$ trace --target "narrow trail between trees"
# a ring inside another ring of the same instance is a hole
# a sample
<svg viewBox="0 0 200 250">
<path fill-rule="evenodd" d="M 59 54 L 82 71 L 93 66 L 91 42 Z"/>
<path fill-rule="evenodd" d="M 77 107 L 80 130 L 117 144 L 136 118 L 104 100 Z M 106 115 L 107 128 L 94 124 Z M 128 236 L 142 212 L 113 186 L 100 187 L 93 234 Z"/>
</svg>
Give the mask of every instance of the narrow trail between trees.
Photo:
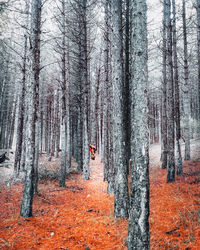
<svg viewBox="0 0 200 250">
<path fill-rule="evenodd" d="M 33 216 L 35 217 L 25 219 L 19 216 L 20 203 L 22 192 L 22 184 L 9 187 L 1 187 L 1 197 L 0 218 L 1 222 L 0 229 L 0 249 L 92 249 L 126 249 L 127 240 L 127 220 L 114 219 L 113 208 L 113 195 L 106 194 L 106 184 L 103 180 L 103 166 L 98 155 L 96 160 L 91 162 L 91 177 L 89 181 L 84 181 L 81 174 L 71 174 L 66 181 L 66 188 L 59 188 L 57 180 L 41 180 L 39 184 L 39 194 L 34 197 Z"/>
<path fill-rule="evenodd" d="M 41 178 L 39 182 L 39 194 L 34 196 L 33 214 L 33 218 L 23 218 L 19 216 L 21 200 L 22 200 L 23 187 L 22 183 L 11 185 L 5 184 L 0 184 L 0 249 L 33 249 L 50 250 L 59 249 L 110 250 L 127 249 L 128 221 L 125 219 L 114 219 L 113 208 L 114 196 L 106 193 L 107 184 L 103 180 L 103 166 L 98 155 L 95 161 L 91 161 L 91 177 L 89 181 L 84 181 L 82 175 L 76 172 L 76 164 L 73 162 L 71 171 L 67 179 L 65 188 L 60 188 L 59 183 L 56 177 L 59 175 L 60 164 L 58 159 L 53 158 L 51 162 L 48 162 L 44 155 L 40 160 L 40 167 L 44 172 L 42 176 L 48 176 L 48 178 Z M 192 144 L 192 160 L 184 162 L 183 173 L 182 177 L 176 177 L 176 183 L 166 184 L 167 170 L 159 169 L 159 158 L 160 156 L 158 144 L 150 148 L 150 217 L 151 249 L 199 249 L 200 241 L 200 179 L 199 142 Z"/>
</svg>

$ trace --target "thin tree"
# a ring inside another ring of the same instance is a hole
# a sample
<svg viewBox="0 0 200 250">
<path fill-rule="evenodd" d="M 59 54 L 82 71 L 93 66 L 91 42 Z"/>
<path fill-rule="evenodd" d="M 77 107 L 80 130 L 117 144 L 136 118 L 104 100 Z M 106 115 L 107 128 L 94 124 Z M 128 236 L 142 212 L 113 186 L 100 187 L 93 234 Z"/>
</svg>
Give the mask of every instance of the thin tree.
<svg viewBox="0 0 200 250">
<path fill-rule="evenodd" d="M 176 7 L 175 0 L 172 0 L 173 20 L 172 19 L 173 25 L 172 23 L 173 41 L 173 53 L 174 73 L 174 91 L 175 103 L 174 101 L 175 107 L 175 117 L 176 131 L 176 135 L 177 155 L 177 173 L 178 175 L 182 174 L 182 164 L 181 147 L 180 142 L 181 136 L 180 117 L 180 101 L 179 92 L 180 94 L 179 82 L 178 63 L 177 48 L 176 21 Z"/>
<path fill-rule="evenodd" d="M 23 134 L 24 128 L 23 130 L 24 121 L 25 101 L 25 89 L 26 85 L 27 69 L 27 55 L 28 43 L 27 45 L 28 37 L 28 31 L 27 33 L 29 22 L 29 4 L 30 6 L 29 0 L 26 0 L 25 5 L 25 13 L 27 13 L 25 18 L 24 25 L 25 29 L 24 34 L 24 49 L 23 54 L 22 75 L 22 82 L 20 86 L 19 94 L 18 107 L 18 114 L 17 131 L 16 148 L 15 153 L 14 172 L 17 176 L 21 166 L 22 147 L 23 139 Z"/>
<path fill-rule="evenodd" d="M 187 37 L 186 16 L 186 13 L 185 0 L 182 0 L 182 14 L 183 28 L 183 32 L 184 52 L 184 83 L 182 87 L 184 98 L 183 102 L 184 108 L 184 124 L 185 144 L 185 155 L 184 159 L 186 160 L 190 160 L 190 126 L 189 122 L 190 118 L 190 106 L 189 87 L 189 82 L 188 84 L 189 77 L 188 60 L 188 56 Z"/>
<path fill-rule="evenodd" d="M 166 64 L 167 54 L 166 35 L 166 14 L 167 16 L 166 9 L 166 0 L 164 0 L 163 3 L 163 38 L 162 36 L 163 43 L 162 48 L 163 66 L 163 70 L 162 75 L 163 73 L 162 88 L 162 106 L 161 130 L 161 153 L 162 169 L 168 168 L 167 167 L 167 157 L 168 153 L 167 142 L 167 91 Z"/>
<path fill-rule="evenodd" d="M 104 38 L 105 42 L 104 59 L 105 60 L 104 67 L 104 71 L 105 71 L 104 75 L 105 81 L 104 79 L 104 84 L 102 87 L 103 104 L 102 117 L 103 118 L 102 135 L 103 139 L 100 147 L 103 148 L 102 153 L 103 157 L 104 169 L 104 181 L 108 181 L 107 193 L 114 193 L 115 183 L 115 166 L 113 158 L 113 95 L 112 76 L 111 53 L 111 41 L 112 37 L 111 20 L 111 0 L 107 0 L 105 3 L 105 27 Z"/>
<path fill-rule="evenodd" d="M 90 99 L 89 95 L 90 91 L 89 67 L 88 53 L 89 45 L 88 46 L 89 41 L 88 36 L 89 36 L 88 21 L 88 17 L 87 13 L 88 5 L 91 4 L 88 0 L 83 0 L 81 4 L 80 3 L 81 9 L 81 13 L 82 19 L 80 25 L 82 32 L 81 50 L 83 50 L 82 56 L 82 67 L 83 75 L 84 91 L 84 95 L 83 120 L 83 170 L 83 175 L 85 180 L 87 180 L 90 178 L 89 157 L 89 149 L 88 151 L 89 145 L 89 107 Z"/>
<path fill-rule="evenodd" d="M 167 61 L 166 65 L 167 79 L 167 116 L 168 142 L 168 168 L 167 183 L 175 181 L 175 156 L 174 149 L 175 151 L 174 134 L 174 93 L 173 74 L 173 70 L 172 49 L 172 35 L 171 14 L 171 0 L 166 0 L 166 31 L 167 51 L 167 58 L 166 56 Z"/>
<path fill-rule="evenodd" d="M 61 101 L 62 99 L 62 110 L 61 129 L 61 147 L 62 151 L 61 158 L 61 166 L 60 185 L 61 187 L 65 187 L 66 173 L 66 139 L 67 141 L 66 133 L 67 135 L 66 126 L 66 118 L 67 113 L 66 106 L 66 83 L 67 79 L 66 72 L 66 59 L 67 61 L 66 54 L 66 1 L 64 0 L 61 1 L 62 9 L 61 7 L 62 11 L 61 10 L 62 16 L 61 15 L 62 20 L 61 23 L 62 43 L 61 49 L 62 47 L 61 62 L 62 80 L 61 84 L 62 94 Z"/>
</svg>

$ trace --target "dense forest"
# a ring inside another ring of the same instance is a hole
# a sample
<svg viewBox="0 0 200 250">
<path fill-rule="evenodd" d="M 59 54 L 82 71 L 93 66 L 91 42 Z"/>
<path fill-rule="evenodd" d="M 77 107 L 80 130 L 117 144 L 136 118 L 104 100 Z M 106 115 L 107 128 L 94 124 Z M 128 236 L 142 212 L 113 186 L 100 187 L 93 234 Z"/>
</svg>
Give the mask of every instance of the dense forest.
<svg viewBox="0 0 200 250">
<path fill-rule="evenodd" d="M 0 191 L 1 199 L 0 219 L 3 223 L 0 227 L 0 249 L 137 249 L 198 249 L 200 233 L 200 139 L 200 0 L 47 0 L 0 0 L 0 175 Z M 51 228 L 47 230 L 51 241 L 45 234 L 45 228 Z M 172 221 L 166 219 L 173 214 Z M 159 239 L 163 233 L 166 238 Z"/>
</svg>

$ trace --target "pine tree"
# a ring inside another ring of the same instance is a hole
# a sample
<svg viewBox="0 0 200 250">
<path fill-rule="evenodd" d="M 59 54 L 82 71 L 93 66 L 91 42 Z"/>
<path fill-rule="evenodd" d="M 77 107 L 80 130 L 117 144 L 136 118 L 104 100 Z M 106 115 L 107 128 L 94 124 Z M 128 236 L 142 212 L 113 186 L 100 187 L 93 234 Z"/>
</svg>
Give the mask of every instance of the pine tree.
<svg viewBox="0 0 200 250">
<path fill-rule="evenodd" d="M 115 198 L 114 211 L 116 217 L 128 217 L 129 203 L 128 184 L 126 158 L 125 135 L 124 129 L 123 118 L 123 83 L 124 79 L 123 74 L 123 50 L 122 43 L 123 39 L 122 34 L 122 0 L 112 1 L 111 9 L 112 13 L 113 27 L 113 45 L 112 49 L 113 57 L 113 93 L 114 97 L 113 102 L 113 135 L 114 157 L 114 165 L 116 169 L 115 184 L 115 192 L 114 190 Z"/>
<path fill-rule="evenodd" d="M 131 172 L 131 190 L 130 213 L 129 218 L 128 241 L 128 249 L 150 249 L 149 222 L 148 220 L 149 216 L 149 140 L 147 110 L 147 83 L 148 79 L 147 56 L 147 19 L 146 14 L 147 10 L 146 1 L 135 0 L 131 2 L 132 13 L 131 18 L 132 27 L 131 38 L 131 55 L 133 64 L 131 65 L 132 71 L 131 87 L 131 134 L 131 157 L 132 161 Z"/>
<path fill-rule="evenodd" d="M 31 23 L 30 46 L 30 77 L 27 81 L 28 85 L 27 87 L 28 91 L 28 95 L 27 99 L 29 103 L 28 119 L 27 124 L 27 145 L 26 168 L 26 177 L 24 185 L 23 199 L 22 201 L 20 213 L 22 217 L 28 217 L 32 216 L 32 208 L 34 188 L 35 168 L 35 144 L 36 126 L 35 128 L 36 121 L 36 117 L 38 105 L 39 85 L 40 63 L 40 44 L 41 22 L 41 11 L 42 5 L 41 0 L 32 0 L 31 19 Z"/>
</svg>

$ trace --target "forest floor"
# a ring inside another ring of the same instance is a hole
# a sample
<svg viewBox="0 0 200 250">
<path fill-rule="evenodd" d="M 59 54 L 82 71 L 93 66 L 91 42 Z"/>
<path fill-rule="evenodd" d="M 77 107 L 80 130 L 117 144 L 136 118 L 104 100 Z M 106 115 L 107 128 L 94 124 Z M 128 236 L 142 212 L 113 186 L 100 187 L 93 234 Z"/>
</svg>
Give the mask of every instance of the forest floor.
<svg viewBox="0 0 200 250">
<path fill-rule="evenodd" d="M 57 179 L 60 167 L 59 160 L 54 158 L 48 163 L 47 157 L 43 155 L 40 160 L 40 170 L 39 193 L 34 197 L 33 212 L 33 218 L 23 218 L 19 215 L 23 189 L 23 184 L 19 180 L 16 184 L 11 177 L 11 167 L 0 167 L 0 206 L 0 249 L 39 249 L 43 250 L 48 249 L 52 250 L 60 249 L 109 250 L 126 249 L 127 243 L 128 221 L 125 219 L 114 219 L 113 206 L 114 196 L 106 193 L 107 184 L 103 180 L 103 166 L 98 155 L 95 161 L 91 161 L 91 177 L 89 181 L 84 181 L 82 175 L 76 172 L 76 164 L 74 161 L 67 179 L 65 188 L 60 188 Z M 192 156 L 192 160 L 184 162 L 183 171 L 183 175 L 177 178 L 175 183 L 166 184 L 167 170 L 159 169 L 160 145 L 152 145 L 150 148 L 150 217 L 151 249 L 199 249 L 200 243 L 200 141 L 193 141 L 191 146 Z"/>
</svg>

